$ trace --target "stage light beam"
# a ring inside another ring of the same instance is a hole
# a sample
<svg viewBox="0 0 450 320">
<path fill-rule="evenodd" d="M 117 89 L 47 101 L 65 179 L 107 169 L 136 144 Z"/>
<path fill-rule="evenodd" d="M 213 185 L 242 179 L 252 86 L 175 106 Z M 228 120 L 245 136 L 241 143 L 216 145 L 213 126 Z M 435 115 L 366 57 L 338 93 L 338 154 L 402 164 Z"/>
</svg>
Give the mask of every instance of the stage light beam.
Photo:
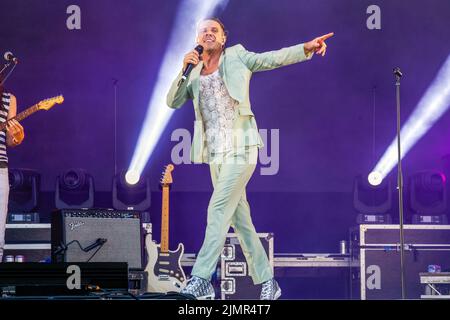
<svg viewBox="0 0 450 320">
<path fill-rule="evenodd" d="M 433 81 L 411 115 L 403 126 L 400 133 L 401 141 L 401 158 L 403 158 L 419 139 L 428 132 L 428 131 L 448 109 L 450 105 L 450 55 L 449 55 Z M 398 162 L 397 138 L 396 136 L 372 171 L 380 173 L 380 181 L 385 178 Z"/>
</svg>

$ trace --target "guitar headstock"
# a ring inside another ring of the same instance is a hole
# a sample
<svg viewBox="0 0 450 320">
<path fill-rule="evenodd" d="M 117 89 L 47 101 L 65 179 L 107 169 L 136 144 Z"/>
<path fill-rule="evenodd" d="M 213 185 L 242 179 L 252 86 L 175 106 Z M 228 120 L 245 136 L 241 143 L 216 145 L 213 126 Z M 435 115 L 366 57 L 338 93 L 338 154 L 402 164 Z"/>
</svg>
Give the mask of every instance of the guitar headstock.
<svg viewBox="0 0 450 320">
<path fill-rule="evenodd" d="M 59 104 L 63 103 L 64 99 L 65 98 L 61 95 L 54 97 L 44 100 L 40 101 L 37 105 L 40 111 L 41 110 L 48 110 L 54 106 L 55 104 Z"/>
<path fill-rule="evenodd" d="M 168 164 L 165 168 L 163 175 L 160 181 L 161 185 L 166 186 L 167 186 L 173 183 L 172 174 L 170 173 L 174 170 L 174 166 L 172 164 Z"/>
</svg>

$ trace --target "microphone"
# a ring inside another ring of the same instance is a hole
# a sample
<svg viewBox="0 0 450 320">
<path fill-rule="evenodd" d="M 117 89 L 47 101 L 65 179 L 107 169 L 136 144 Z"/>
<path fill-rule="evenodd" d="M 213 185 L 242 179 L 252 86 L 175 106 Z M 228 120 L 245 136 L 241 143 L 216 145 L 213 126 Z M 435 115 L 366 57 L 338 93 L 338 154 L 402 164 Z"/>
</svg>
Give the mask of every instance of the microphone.
<svg viewBox="0 0 450 320">
<path fill-rule="evenodd" d="M 102 238 L 98 238 L 95 242 L 90 245 L 82 250 L 85 252 L 87 252 L 101 245 L 102 245 L 107 242 L 107 239 Z"/>
<path fill-rule="evenodd" d="M 399 76 L 397 77 L 402 77 L 403 74 L 402 73 L 399 67 L 397 67 L 393 69 L 394 75 Z"/>
<path fill-rule="evenodd" d="M 14 54 L 13 53 L 8 51 L 4 53 L 4 58 L 6 61 L 10 61 L 16 64 L 19 62 L 18 58 L 14 56 Z"/>
<path fill-rule="evenodd" d="M 180 79 L 180 84 L 184 82 L 187 78 L 194 67 L 195 66 L 191 63 L 189 63 L 183 73 L 181 80 Z M 199 54 L 200 56 L 203 52 L 203 48 L 204 49 L 202 45 L 197 45 L 194 50 L 196 50 Z"/>
</svg>

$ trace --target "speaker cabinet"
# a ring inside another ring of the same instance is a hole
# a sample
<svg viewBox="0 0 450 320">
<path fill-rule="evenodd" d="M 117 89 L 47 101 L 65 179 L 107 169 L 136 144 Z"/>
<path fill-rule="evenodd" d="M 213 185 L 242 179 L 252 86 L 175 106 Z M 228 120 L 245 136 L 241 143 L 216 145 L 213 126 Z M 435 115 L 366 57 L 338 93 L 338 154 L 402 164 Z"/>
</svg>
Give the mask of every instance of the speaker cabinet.
<svg viewBox="0 0 450 320">
<path fill-rule="evenodd" d="M 127 262 L 130 269 L 139 269 L 143 268 L 142 258 L 143 252 L 140 215 L 139 212 L 133 211 L 101 210 L 97 209 L 62 209 L 53 213 L 52 218 L 52 262 Z"/>
</svg>

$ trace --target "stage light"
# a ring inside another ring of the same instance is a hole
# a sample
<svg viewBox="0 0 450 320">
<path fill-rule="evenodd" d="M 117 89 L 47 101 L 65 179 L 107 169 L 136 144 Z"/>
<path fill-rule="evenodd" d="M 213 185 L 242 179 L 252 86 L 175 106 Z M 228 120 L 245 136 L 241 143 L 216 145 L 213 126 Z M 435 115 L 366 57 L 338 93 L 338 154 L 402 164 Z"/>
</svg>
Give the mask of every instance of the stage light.
<svg viewBox="0 0 450 320">
<path fill-rule="evenodd" d="M 367 183 L 367 180 L 363 179 L 361 175 L 360 175 L 355 178 L 354 183 L 354 206 L 356 210 L 360 213 L 369 214 L 385 214 L 391 209 L 392 205 L 392 187 L 388 178 L 379 183 L 375 186 Z"/>
<path fill-rule="evenodd" d="M 193 49 L 195 45 L 194 39 L 196 35 L 195 24 L 203 18 L 211 15 L 219 7 L 224 8 L 229 0 L 214 0 L 208 1 L 184 0 L 180 7 L 176 18 L 175 23 L 158 75 L 157 82 L 153 90 L 148 107 L 147 112 L 128 171 L 134 174 L 126 174 L 130 177 L 129 183 L 136 183 L 146 164 L 154 150 L 173 112 L 166 104 L 166 96 L 173 81 L 181 70 L 183 58 L 185 54 Z"/>
<path fill-rule="evenodd" d="M 92 208 L 94 205 L 94 184 L 93 177 L 84 170 L 82 169 L 69 169 L 56 178 L 55 199 L 55 206 L 59 209 L 82 208 Z"/>
<path fill-rule="evenodd" d="M 141 179 L 138 183 L 131 185 L 126 180 L 125 175 L 122 173 L 117 175 L 113 178 L 112 191 L 112 198 L 113 208 L 117 210 L 129 210 L 144 211 L 149 209 L 151 204 L 151 196 L 150 183 L 148 178 Z"/>
<path fill-rule="evenodd" d="M 8 207 L 8 212 L 30 212 L 36 209 L 38 205 L 38 200 L 40 189 L 40 175 L 36 170 L 17 168 L 13 168 L 8 170 L 10 189 Z"/>
<path fill-rule="evenodd" d="M 391 223 L 392 220 L 390 214 L 392 207 L 392 186 L 389 180 L 390 179 L 378 180 L 376 186 L 368 182 L 361 174 L 354 178 L 353 195 L 353 202 L 355 210 L 358 212 L 357 221 L 359 224 L 368 223 Z"/>
<path fill-rule="evenodd" d="M 450 56 L 448 56 L 442 67 L 411 115 L 403 126 L 400 133 L 401 139 L 401 157 L 402 159 L 415 144 L 434 124 L 447 110 L 450 105 Z M 378 162 L 373 170 L 380 173 L 383 180 L 398 162 L 397 138 L 394 139 Z"/>
<path fill-rule="evenodd" d="M 125 179 L 128 184 L 133 185 L 139 182 L 140 178 L 140 175 L 135 171 L 129 170 L 131 171 L 127 171 L 125 175 Z"/>
<path fill-rule="evenodd" d="M 410 178 L 409 188 L 410 204 L 412 211 L 416 214 L 412 215 L 413 223 L 447 223 L 447 216 L 446 218 L 448 195 L 447 193 L 446 178 L 443 173 L 436 171 L 423 171 L 415 174 Z"/>
<path fill-rule="evenodd" d="M 368 182 L 373 186 L 378 186 L 383 180 L 381 174 L 379 172 L 373 171 L 368 176 Z"/>
</svg>

